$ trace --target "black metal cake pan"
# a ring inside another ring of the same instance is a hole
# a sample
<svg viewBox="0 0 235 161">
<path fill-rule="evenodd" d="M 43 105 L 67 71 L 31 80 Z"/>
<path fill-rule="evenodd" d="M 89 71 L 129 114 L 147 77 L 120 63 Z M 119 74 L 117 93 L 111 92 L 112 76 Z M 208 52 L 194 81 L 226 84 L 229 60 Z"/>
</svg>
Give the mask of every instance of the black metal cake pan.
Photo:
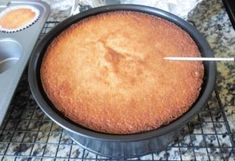
<svg viewBox="0 0 235 161">
<path fill-rule="evenodd" d="M 187 112 L 179 118 L 167 125 L 151 131 L 133 134 L 120 135 L 116 135 L 97 132 L 78 125 L 63 116 L 53 105 L 47 97 L 42 87 L 40 76 L 40 68 L 42 61 L 42 59 L 48 46 L 57 35 L 73 24 L 91 16 L 103 13 L 117 11 L 131 11 L 140 12 L 156 16 L 167 20 L 175 24 L 180 27 L 192 37 L 198 46 L 203 57 L 213 57 L 213 53 L 207 42 L 203 37 L 194 27 L 184 20 L 174 15 L 159 9 L 144 6 L 134 5 L 113 5 L 111 6 L 107 6 L 91 9 L 69 18 L 58 25 L 48 33 L 35 49 L 30 61 L 29 68 L 29 81 L 31 90 L 35 99 L 40 107 L 45 113 L 49 117 L 67 131 L 73 140 L 85 148 L 96 153 L 113 158 L 126 157 L 133 157 L 163 150 L 170 143 L 177 137 L 181 129 L 187 123 L 204 107 L 212 93 L 216 80 L 216 65 L 212 62 L 204 62 L 204 68 L 205 72 L 204 79 L 200 94 L 197 100 Z"/>
</svg>

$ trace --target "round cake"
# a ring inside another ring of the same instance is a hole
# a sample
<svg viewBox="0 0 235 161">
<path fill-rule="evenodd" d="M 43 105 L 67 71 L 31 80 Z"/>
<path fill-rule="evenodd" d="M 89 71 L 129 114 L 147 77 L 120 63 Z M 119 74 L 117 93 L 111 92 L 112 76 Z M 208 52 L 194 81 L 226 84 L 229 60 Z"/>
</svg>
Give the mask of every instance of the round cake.
<svg viewBox="0 0 235 161">
<path fill-rule="evenodd" d="M 36 8 L 29 6 L 12 6 L 14 7 L 10 7 L 2 11 L 0 15 L 0 30 L 9 31 L 14 31 L 20 29 L 22 29 L 33 23 L 38 17 L 39 12 Z"/>
<path fill-rule="evenodd" d="M 169 123 L 184 114 L 192 105 L 196 100 L 199 95 L 204 74 L 203 64 L 200 62 L 182 62 L 165 60 L 164 57 L 169 56 L 200 56 L 200 52 L 196 44 L 186 32 L 174 24 L 161 18 L 143 13 L 128 11 L 117 11 L 100 14 L 90 17 L 76 23 L 67 28 L 53 40 L 47 49 L 42 62 L 40 72 L 43 89 L 50 100 L 54 105 L 65 117 L 82 126 L 95 131 L 114 134 L 128 134 L 142 132 L 152 130 Z"/>
</svg>

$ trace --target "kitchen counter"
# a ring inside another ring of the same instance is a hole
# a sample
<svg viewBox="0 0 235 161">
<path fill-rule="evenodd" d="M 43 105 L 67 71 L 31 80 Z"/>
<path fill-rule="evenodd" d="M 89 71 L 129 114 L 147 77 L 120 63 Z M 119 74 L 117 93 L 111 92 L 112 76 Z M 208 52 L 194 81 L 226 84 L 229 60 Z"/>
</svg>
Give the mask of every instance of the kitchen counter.
<svg viewBox="0 0 235 161">
<path fill-rule="evenodd" d="M 109 159 L 87 151 L 80 147 L 70 139 L 68 135 L 57 125 L 50 120 L 37 106 L 30 92 L 27 80 L 27 72 L 26 70 L 19 84 L 14 97 L 11 103 L 9 111 L 0 130 L 0 159 L 5 160 L 53 160 L 57 158 L 56 160 L 74 160 L 84 158 L 92 160 L 94 159 L 109 160 Z M 210 100 L 207 107 L 185 127 L 182 132 L 182 136 L 173 143 L 165 150 L 159 153 L 155 153 L 134 159 L 139 160 L 168 160 L 228 160 L 232 161 L 235 160 L 235 79 L 235 63 L 221 62 L 217 64 L 218 71 L 216 91 Z M 204 0 L 190 13 L 187 19 L 202 33 L 209 43 L 216 56 L 221 56 L 226 57 L 235 55 L 235 32 L 226 13 L 221 0 L 212 0 L 208 1 Z M 61 20 L 65 18 L 62 11 L 51 14 L 50 21 Z M 91 6 L 82 4 L 79 9 L 82 11 L 90 8 Z"/>
</svg>

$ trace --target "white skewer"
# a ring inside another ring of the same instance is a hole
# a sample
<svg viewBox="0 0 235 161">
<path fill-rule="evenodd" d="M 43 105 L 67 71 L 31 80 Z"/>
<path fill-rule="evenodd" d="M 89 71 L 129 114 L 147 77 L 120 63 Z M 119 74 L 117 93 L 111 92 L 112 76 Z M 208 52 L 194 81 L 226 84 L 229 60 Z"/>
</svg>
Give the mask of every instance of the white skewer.
<svg viewBox="0 0 235 161">
<path fill-rule="evenodd" d="M 169 60 L 184 61 L 235 61 L 235 58 L 229 57 L 231 58 L 214 57 L 216 58 L 212 57 L 164 57 L 164 59 Z"/>
</svg>

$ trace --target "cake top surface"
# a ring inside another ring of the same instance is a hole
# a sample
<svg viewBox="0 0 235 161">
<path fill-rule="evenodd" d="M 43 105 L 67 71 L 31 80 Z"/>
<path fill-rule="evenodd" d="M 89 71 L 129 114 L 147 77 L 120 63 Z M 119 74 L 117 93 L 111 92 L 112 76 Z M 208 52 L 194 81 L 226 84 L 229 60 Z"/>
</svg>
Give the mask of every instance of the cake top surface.
<svg viewBox="0 0 235 161">
<path fill-rule="evenodd" d="M 167 56 L 200 56 L 200 52 L 196 44 L 188 34 L 176 25 L 168 21 L 158 17 L 142 13 L 129 11 L 117 11 L 93 16 L 72 25 L 55 38 L 49 46 L 45 54 L 41 67 L 41 78 L 43 87 L 48 97 L 58 110 L 73 121 L 85 127 L 96 131 L 119 134 L 127 134 L 150 130 L 157 128 L 172 121 L 186 112 L 195 101 L 199 94 L 203 76 L 203 66 L 201 62 L 181 62 L 164 60 L 163 58 Z"/>
</svg>

